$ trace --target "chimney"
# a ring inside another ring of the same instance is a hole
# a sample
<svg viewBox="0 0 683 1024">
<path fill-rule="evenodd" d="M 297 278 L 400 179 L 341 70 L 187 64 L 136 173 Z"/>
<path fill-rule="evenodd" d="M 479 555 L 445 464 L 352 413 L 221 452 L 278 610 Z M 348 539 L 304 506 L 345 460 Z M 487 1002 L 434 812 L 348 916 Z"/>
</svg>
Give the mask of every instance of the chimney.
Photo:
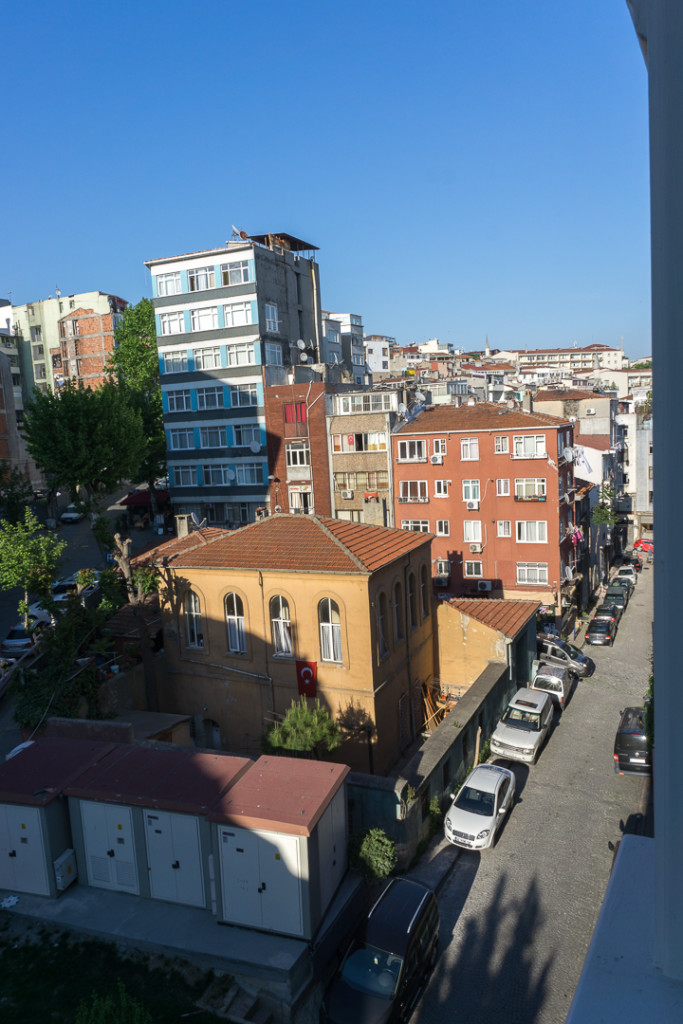
<svg viewBox="0 0 683 1024">
<path fill-rule="evenodd" d="M 176 534 L 178 538 L 188 536 L 190 531 L 189 524 L 190 516 L 186 514 L 175 515 L 176 527 Z"/>
</svg>

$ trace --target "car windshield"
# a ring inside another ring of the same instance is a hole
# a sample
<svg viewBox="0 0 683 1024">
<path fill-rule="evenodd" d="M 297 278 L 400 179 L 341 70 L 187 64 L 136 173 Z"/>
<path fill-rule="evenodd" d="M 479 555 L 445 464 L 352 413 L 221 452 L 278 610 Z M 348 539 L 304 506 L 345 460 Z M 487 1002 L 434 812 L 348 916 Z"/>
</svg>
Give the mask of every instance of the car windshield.
<svg viewBox="0 0 683 1024">
<path fill-rule="evenodd" d="M 77 592 L 77 585 L 70 583 L 62 583 L 60 584 L 55 584 L 52 589 L 52 593 L 54 597 L 69 595 Z"/>
<path fill-rule="evenodd" d="M 561 639 L 556 639 L 555 642 L 557 646 L 574 660 L 583 661 L 585 660 L 584 656 L 578 648 L 571 644 Z"/>
<path fill-rule="evenodd" d="M 340 970 L 340 976 L 351 988 L 381 998 L 392 999 L 396 991 L 403 961 L 401 956 L 355 941 L 350 948 Z"/>
<path fill-rule="evenodd" d="M 536 712 L 524 710 L 516 707 L 508 707 L 502 717 L 502 721 L 515 728 L 522 729 L 526 731 L 540 731 L 540 714 Z"/>
<path fill-rule="evenodd" d="M 609 622 L 603 620 L 601 621 L 594 621 L 590 624 L 589 628 L 589 632 L 604 633 L 609 633 L 610 629 L 610 625 Z"/>
<path fill-rule="evenodd" d="M 7 640 L 12 641 L 25 640 L 30 638 L 31 634 L 23 625 L 12 627 L 7 636 Z"/>
<path fill-rule="evenodd" d="M 492 817 L 494 806 L 494 793 L 481 791 L 471 786 L 464 786 L 460 793 L 454 802 L 454 806 L 464 811 L 488 817 Z"/>
</svg>

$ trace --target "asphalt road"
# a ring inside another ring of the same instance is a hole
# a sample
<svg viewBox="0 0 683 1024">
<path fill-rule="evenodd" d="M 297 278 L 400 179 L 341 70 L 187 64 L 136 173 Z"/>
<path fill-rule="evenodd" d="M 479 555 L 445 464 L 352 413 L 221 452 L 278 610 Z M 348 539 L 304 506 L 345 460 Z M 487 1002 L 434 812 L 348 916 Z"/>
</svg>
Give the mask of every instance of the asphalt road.
<svg viewBox="0 0 683 1024">
<path fill-rule="evenodd" d="M 461 1021 L 474 1024 L 562 1024 L 566 1018 L 604 896 L 613 856 L 608 843 L 616 844 L 623 832 L 641 829 L 648 793 L 648 783 L 636 777 L 619 777 L 613 771 L 612 750 L 620 709 L 642 703 L 651 669 L 652 569 L 644 569 L 624 616 L 613 648 L 585 647 L 597 663 L 594 677 L 580 683 L 535 766 L 508 764 L 516 773 L 518 799 L 492 850 L 480 854 L 453 851 L 454 865 L 439 894 L 441 914 L 441 954 L 430 983 L 412 1019 L 412 1024 Z"/>
</svg>

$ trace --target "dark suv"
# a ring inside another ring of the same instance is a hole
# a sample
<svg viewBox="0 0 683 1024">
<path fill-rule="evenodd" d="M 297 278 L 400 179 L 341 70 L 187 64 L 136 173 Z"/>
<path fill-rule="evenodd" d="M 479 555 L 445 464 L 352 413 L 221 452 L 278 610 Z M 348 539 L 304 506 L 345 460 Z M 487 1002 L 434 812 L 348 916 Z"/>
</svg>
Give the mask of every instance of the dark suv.
<svg viewBox="0 0 683 1024">
<path fill-rule="evenodd" d="M 622 712 L 615 739 L 614 750 L 614 767 L 617 774 L 623 775 L 632 774 L 637 775 L 650 774 L 652 770 L 652 759 L 650 747 L 645 728 L 645 716 L 646 712 L 644 707 L 629 707 Z"/>
<path fill-rule="evenodd" d="M 436 898 L 432 890 L 416 882 L 396 877 L 390 882 L 372 908 L 363 926 L 352 942 L 335 977 L 326 991 L 320 1011 L 320 1024 L 397 1024 L 408 1020 L 423 988 L 427 977 L 436 960 L 439 929 L 439 913 Z"/>
</svg>

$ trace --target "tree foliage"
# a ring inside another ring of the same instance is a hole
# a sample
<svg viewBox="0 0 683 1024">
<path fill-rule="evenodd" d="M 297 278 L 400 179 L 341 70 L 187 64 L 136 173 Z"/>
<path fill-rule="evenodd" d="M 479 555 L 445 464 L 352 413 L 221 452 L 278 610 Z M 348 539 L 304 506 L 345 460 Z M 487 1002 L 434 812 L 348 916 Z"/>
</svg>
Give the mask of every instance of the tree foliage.
<svg viewBox="0 0 683 1024">
<path fill-rule="evenodd" d="M 53 485 L 64 486 L 74 498 L 82 487 L 92 502 L 99 494 L 111 492 L 123 479 L 129 479 L 137 472 L 144 450 L 144 439 L 141 415 L 131 405 L 122 391 L 112 382 L 105 383 L 100 389 L 93 390 L 68 381 L 57 393 L 36 391 L 27 405 L 24 427 L 30 453 L 47 474 Z"/>
<path fill-rule="evenodd" d="M 56 578 L 62 552 L 67 542 L 59 540 L 53 535 L 42 531 L 39 522 L 29 509 L 25 509 L 23 522 L 13 523 L 6 521 L 0 523 L 0 585 L 4 590 L 20 586 L 25 593 L 19 605 L 19 612 L 27 623 L 29 591 L 42 598 L 49 598 L 51 585 Z"/>
<path fill-rule="evenodd" d="M 110 994 L 100 995 L 94 992 L 89 1001 L 79 1005 L 75 1019 L 75 1024 L 153 1024 L 153 1019 L 145 1007 L 127 993 L 123 983 L 119 980 L 117 984 L 118 994 L 118 999 L 114 999 Z"/>
<path fill-rule="evenodd" d="M 386 878 L 395 868 L 397 860 L 396 842 L 381 829 L 373 828 L 353 838 L 351 845 L 351 859 L 354 867 L 369 879 L 374 880 L 380 880 Z"/>
<path fill-rule="evenodd" d="M 604 483 L 601 488 L 599 501 L 594 507 L 591 514 L 591 520 L 594 525 L 612 527 L 616 524 L 616 514 L 614 505 L 616 493 L 614 488 Z"/>
<path fill-rule="evenodd" d="M 282 722 L 273 724 L 263 736 L 263 747 L 266 752 L 276 754 L 289 753 L 295 756 L 309 754 L 321 748 L 327 752 L 341 745 L 340 728 L 317 698 L 313 706 L 309 705 L 306 696 L 301 696 L 298 701 L 293 701 Z"/>
<path fill-rule="evenodd" d="M 153 303 L 144 297 L 137 305 L 127 308 L 115 330 L 115 347 L 108 360 L 107 369 L 127 398 L 132 407 L 139 412 L 142 420 L 145 444 L 138 469 L 133 479 L 147 482 L 153 493 L 155 480 L 166 474 L 166 441 L 163 426 L 163 416 Z"/>
<path fill-rule="evenodd" d="M 12 468 L 6 460 L 0 460 L 0 502 L 6 518 L 12 523 L 17 523 L 22 520 L 25 508 L 30 504 L 33 494 L 31 486 L 24 473 L 17 468 Z"/>
</svg>

